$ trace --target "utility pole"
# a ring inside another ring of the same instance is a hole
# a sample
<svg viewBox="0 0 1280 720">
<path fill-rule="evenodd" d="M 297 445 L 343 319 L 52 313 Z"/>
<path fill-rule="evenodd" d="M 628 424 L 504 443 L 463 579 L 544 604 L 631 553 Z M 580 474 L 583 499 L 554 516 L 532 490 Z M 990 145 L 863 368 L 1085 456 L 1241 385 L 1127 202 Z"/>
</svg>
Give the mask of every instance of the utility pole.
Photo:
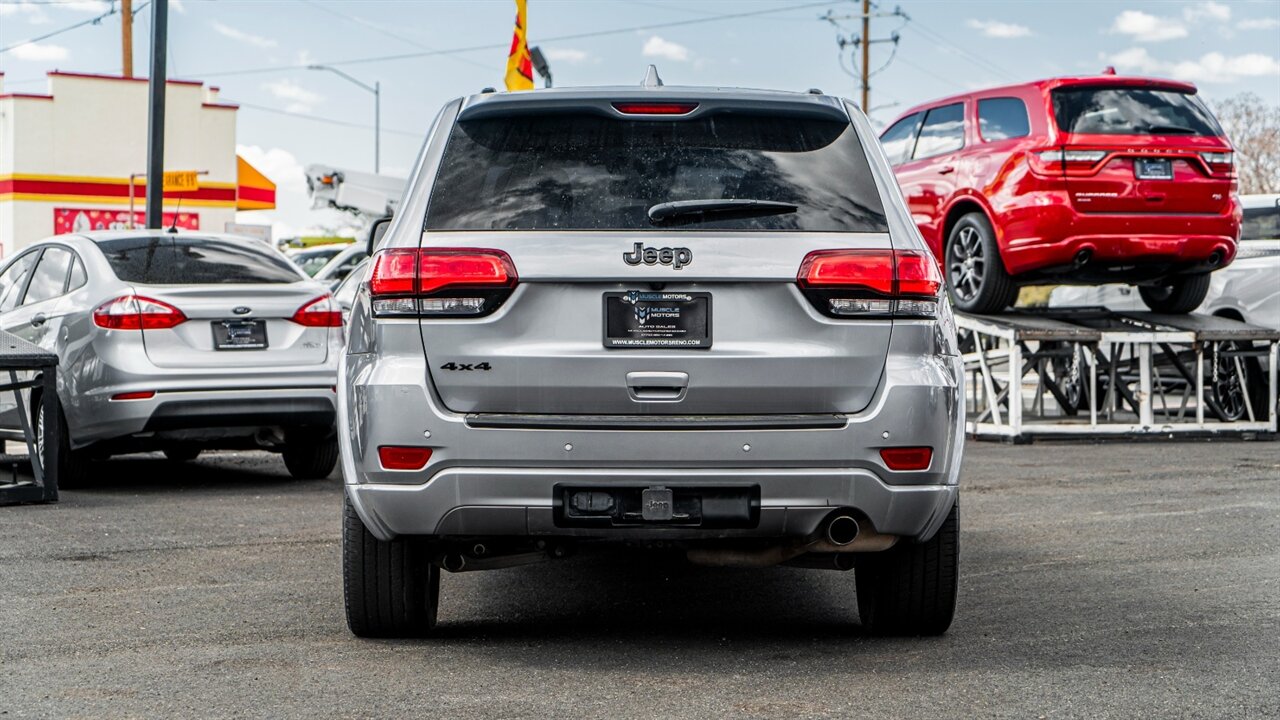
<svg viewBox="0 0 1280 720">
<path fill-rule="evenodd" d="M 828 22 L 837 28 L 837 42 L 843 67 L 844 51 L 851 45 L 855 50 L 855 54 L 849 59 L 859 66 L 858 73 L 848 73 L 860 79 L 861 107 L 864 113 L 870 114 L 870 78 L 885 68 L 892 59 L 892 55 L 883 66 L 874 70 L 870 67 L 871 57 L 871 44 L 892 43 L 895 53 L 900 39 L 899 33 L 895 31 L 887 38 L 871 39 L 871 21 L 873 17 L 882 18 L 899 18 L 904 26 L 910 19 L 898 6 L 891 12 L 876 12 L 873 0 L 861 0 L 861 13 L 854 15 L 836 15 L 829 10 L 818 18 Z M 861 20 L 861 32 L 844 34 L 846 29 L 840 21 Z M 859 54 L 861 59 L 860 63 L 855 59 Z"/>
<path fill-rule="evenodd" d="M 146 195 L 146 228 L 159 230 L 163 225 L 164 154 L 167 36 L 167 18 L 168 0 L 152 0 L 151 72 L 149 82 L 148 149 Z"/>
<path fill-rule="evenodd" d="M 862 43 L 861 84 L 862 88 L 861 101 L 861 108 L 864 114 L 869 114 L 869 102 L 870 88 L 869 84 L 870 72 L 870 15 L 871 7 L 870 0 L 863 0 L 862 7 Z"/>
<path fill-rule="evenodd" d="M 132 0 L 122 0 L 121 6 L 122 14 L 122 76 L 128 78 L 133 78 L 133 46 L 132 27 L 133 17 Z"/>
</svg>

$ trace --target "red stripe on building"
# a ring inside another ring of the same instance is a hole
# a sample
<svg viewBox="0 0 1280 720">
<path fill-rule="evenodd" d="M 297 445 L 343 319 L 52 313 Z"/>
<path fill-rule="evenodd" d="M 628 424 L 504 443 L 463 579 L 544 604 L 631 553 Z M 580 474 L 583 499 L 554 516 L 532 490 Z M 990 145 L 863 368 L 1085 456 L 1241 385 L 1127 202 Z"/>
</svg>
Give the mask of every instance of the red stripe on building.
<svg viewBox="0 0 1280 720">
<path fill-rule="evenodd" d="M 129 183 L 105 183 L 66 181 L 56 181 L 21 179 L 0 180 L 0 195 L 13 193 L 18 194 L 128 198 L 130 194 Z M 200 188 L 194 191 L 170 191 L 163 193 L 166 198 L 234 202 L 236 198 L 236 188 Z M 134 187 L 134 197 L 143 197 L 146 192 L 146 184 L 138 181 Z"/>
</svg>

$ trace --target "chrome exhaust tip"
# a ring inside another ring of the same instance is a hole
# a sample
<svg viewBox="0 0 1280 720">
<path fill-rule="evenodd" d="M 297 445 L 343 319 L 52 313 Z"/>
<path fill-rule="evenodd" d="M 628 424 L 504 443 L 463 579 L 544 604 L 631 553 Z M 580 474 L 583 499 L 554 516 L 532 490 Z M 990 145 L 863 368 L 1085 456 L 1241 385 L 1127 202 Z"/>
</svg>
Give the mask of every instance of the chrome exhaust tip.
<svg viewBox="0 0 1280 720">
<path fill-rule="evenodd" d="M 857 538 L 860 529 L 858 523 L 853 517 L 846 515 L 840 515 L 833 518 L 826 527 L 826 537 L 833 545 L 842 546 L 850 544 Z"/>
</svg>

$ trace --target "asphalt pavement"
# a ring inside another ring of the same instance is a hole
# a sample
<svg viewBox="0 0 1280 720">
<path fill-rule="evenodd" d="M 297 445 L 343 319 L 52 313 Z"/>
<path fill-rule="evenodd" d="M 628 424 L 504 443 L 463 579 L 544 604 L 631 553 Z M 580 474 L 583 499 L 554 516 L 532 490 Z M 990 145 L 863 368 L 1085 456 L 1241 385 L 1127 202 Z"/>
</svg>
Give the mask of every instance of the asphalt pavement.
<svg viewBox="0 0 1280 720">
<path fill-rule="evenodd" d="M 730 570 L 676 568 L 634 557 L 584 557 L 506 570 L 444 575 L 438 639 L 402 642 L 357 640 L 344 627 L 339 563 L 340 481 L 292 482 L 277 457 L 259 453 L 215 453 L 183 466 L 150 455 L 107 462 L 93 488 L 66 491 L 57 505 L 0 508 L 0 717 L 817 717 L 935 718 L 954 717 L 1278 717 L 1280 706 L 1280 442 L 1148 442 L 1131 444 L 969 444 L 963 485 L 961 593 L 956 622 L 943 638 L 887 640 L 864 637 L 859 630 L 852 573 L 800 569 Z"/>
</svg>

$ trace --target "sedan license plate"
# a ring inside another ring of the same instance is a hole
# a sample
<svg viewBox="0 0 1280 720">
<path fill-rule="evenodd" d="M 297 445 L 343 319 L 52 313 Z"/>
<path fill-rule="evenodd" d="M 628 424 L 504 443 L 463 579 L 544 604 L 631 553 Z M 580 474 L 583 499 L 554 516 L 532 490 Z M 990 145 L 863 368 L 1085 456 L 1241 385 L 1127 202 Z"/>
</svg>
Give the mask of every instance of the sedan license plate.
<svg viewBox="0 0 1280 720">
<path fill-rule="evenodd" d="M 604 346 L 608 348 L 709 348 L 711 344 L 711 294 L 704 292 L 668 292 L 631 291 L 604 294 Z"/>
<path fill-rule="evenodd" d="M 1134 160 L 1135 175 L 1137 179 L 1152 180 L 1169 180 L 1173 179 L 1171 159 L 1146 159 L 1140 158 Z"/>
<path fill-rule="evenodd" d="M 261 320 L 223 320 L 212 322 L 213 341 L 215 350 L 259 350 L 268 348 L 265 322 Z"/>
</svg>

